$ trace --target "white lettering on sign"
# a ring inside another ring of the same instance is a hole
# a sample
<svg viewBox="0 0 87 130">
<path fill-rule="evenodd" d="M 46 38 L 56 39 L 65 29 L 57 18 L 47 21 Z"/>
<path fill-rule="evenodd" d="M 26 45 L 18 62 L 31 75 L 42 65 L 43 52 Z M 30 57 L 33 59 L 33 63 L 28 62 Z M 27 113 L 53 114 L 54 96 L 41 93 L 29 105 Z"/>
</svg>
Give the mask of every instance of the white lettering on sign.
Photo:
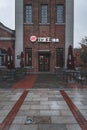
<svg viewBox="0 0 87 130">
<path fill-rule="evenodd" d="M 59 39 L 57 38 L 45 37 L 41 37 L 31 36 L 30 40 L 33 42 L 37 42 L 35 41 L 40 42 L 59 42 Z"/>
<path fill-rule="evenodd" d="M 37 41 L 38 39 L 38 42 L 51 42 L 51 41 L 50 37 L 45 38 L 47 37 L 38 37 Z"/>
<path fill-rule="evenodd" d="M 59 39 L 54 39 L 53 37 L 52 42 L 59 42 Z"/>
</svg>

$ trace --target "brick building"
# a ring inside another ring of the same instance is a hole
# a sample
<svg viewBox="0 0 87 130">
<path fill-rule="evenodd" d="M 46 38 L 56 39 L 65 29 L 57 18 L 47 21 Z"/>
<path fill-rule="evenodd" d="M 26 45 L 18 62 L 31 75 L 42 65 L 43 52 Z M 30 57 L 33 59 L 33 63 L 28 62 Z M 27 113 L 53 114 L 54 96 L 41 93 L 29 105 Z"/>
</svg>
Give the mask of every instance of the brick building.
<svg viewBox="0 0 87 130">
<path fill-rule="evenodd" d="M 75 48 L 74 51 L 74 59 L 75 67 L 81 67 L 82 61 L 80 57 L 81 53 L 81 48 Z"/>
<path fill-rule="evenodd" d="M 85 45 L 81 45 L 81 47 L 79 48 L 74 48 L 74 59 L 75 67 L 79 68 L 83 70 L 87 70 L 87 63 L 82 60 L 81 56 L 84 51 L 86 51 L 87 53 L 87 46 Z"/>
<path fill-rule="evenodd" d="M 0 68 L 5 67 L 7 66 L 7 62 L 8 60 L 13 60 L 14 56 L 14 52 L 15 38 L 15 31 L 8 28 L 0 22 Z M 8 51 L 9 47 L 12 52 L 12 56 L 11 59 L 9 59 L 8 55 Z"/>
<path fill-rule="evenodd" d="M 15 46 L 15 67 L 20 67 L 21 63 L 20 65 L 21 58 L 24 65 L 24 67 L 30 68 L 30 69 L 34 68 L 34 72 L 51 72 L 53 73 L 56 67 L 67 67 L 67 61 L 68 49 L 69 45 L 72 45 L 73 47 L 73 14 L 74 4 L 74 0 L 15 0 L 15 27 L 16 31 Z M 22 56 L 20 55 L 23 54 Z"/>
</svg>

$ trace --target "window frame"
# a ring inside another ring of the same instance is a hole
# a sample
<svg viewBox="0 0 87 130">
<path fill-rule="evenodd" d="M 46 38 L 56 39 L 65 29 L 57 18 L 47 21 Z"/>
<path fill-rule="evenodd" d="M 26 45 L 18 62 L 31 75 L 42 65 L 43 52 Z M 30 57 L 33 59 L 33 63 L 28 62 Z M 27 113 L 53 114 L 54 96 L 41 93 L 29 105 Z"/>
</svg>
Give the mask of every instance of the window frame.
<svg viewBox="0 0 87 130">
<path fill-rule="evenodd" d="M 41 9 L 40 9 L 40 22 L 41 24 L 48 24 L 48 4 L 41 4 Z M 44 10 L 42 10 L 43 7 L 46 7 L 47 9 Z M 44 11 L 46 13 L 45 16 L 43 15 L 44 14 Z M 43 12 L 42 12 L 43 11 Z M 43 13 L 43 14 L 42 14 Z M 46 21 L 45 21 L 46 20 Z"/>
<path fill-rule="evenodd" d="M 0 48 L 0 66 L 6 66 L 7 58 L 7 51 L 4 49 Z"/>
<path fill-rule="evenodd" d="M 65 9 L 64 4 L 57 4 L 56 7 L 56 23 L 59 24 L 64 24 L 65 20 Z M 60 7 L 64 7 L 63 8 L 61 12 L 60 10 L 60 8 L 58 12 L 58 6 Z M 60 14 L 59 12 L 60 11 Z M 59 18 L 58 19 L 58 17 L 59 17 Z M 59 21 L 59 19 L 60 19 L 60 20 Z"/>
<path fill-rule="evenodd" d="M 25 66 L 27 66 L 31 67 L 32 65 L 32 48 L 25 48 Z M 29 62 L 29 60 L 30 60 L 30 61 Z"/>
<path fill-rule="evenodd" d="M 63 60 L 64 58 L 63 57 L 64 53 L 64 49 L 62 48 L 57 48 L 56 51 L 56 66 L 59 67 L 63 67 Z M 61 58 L 62 58 L 62 59 L 61 60 Z"/>
<path fill-rule="evenodd" d="M 24 7 L 24 23 L 28 24 L 32 24 L 33 22 L 33 11 L 32 4 L 25 4 Z M 26 11 L 26 7 L 31 8 L 27 10 Z M 26 14 L 27 12 L 27 16 Z"/>
</svg>

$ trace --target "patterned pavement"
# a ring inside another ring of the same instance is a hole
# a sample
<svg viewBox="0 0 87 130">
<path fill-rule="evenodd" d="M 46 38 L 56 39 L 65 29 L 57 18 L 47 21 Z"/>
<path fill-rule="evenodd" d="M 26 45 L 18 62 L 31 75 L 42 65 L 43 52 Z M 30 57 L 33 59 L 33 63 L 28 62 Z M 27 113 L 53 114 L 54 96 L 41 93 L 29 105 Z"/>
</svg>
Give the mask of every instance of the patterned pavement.
<svg viewBox="0 0 87 130">
<path fill-rule="evenodd" d="M 0 89 L 0 130 L 87 130 L 87 90 L 86 88 L 82 89 L 74 88 L 73 89 L 69 88 L 66 86 L 62 87 L 62 85 L 62 84 L 57 84 L 57 80 L 55 83 L 55 77 L 49 76 L 46 78 L 40 76 L 41 78 L 39 79 L 37 78 L 35 83 L 35 80 L 33 77 L 31 81 L 32 83 L 32 87 L 34 88 L 28 88 L 28 86 L 27 86 L 27 89 L 20 89 L 22 88 L 17 89 L 11 88 L 13 89 Z M 47 83 L 49 87 L 51 84 L 51 88 L 47 87 L 46 89 Z M 45 88 L 40 87 L 40 85 L 44 86 L 45 84 Z M 54 88 L 52 88 L 52 84 L 54 87 L 56 84 L 57 86 Z M 58 86 L 60 85 L 61 85 L 60 89 Z M 48 77 L 48 81 L 47 79 Z M 53 79 L 53 83 L 52 81 Z"/>
</svg>

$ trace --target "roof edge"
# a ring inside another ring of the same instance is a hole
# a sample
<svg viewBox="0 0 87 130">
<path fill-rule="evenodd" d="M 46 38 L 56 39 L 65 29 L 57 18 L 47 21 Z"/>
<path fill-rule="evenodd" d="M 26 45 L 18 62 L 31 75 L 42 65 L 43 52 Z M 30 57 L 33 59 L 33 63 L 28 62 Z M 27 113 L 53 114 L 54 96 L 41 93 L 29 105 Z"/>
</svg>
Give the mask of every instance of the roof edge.
<svg viewBox="0 0 87 130">
<path fill-rule="evenodd" d="M 7 27 L 2 23 L 0 21 L 0 28 L 12 34 L 14 34 L 15 30 L 13 30 Z"/>
</svg>

